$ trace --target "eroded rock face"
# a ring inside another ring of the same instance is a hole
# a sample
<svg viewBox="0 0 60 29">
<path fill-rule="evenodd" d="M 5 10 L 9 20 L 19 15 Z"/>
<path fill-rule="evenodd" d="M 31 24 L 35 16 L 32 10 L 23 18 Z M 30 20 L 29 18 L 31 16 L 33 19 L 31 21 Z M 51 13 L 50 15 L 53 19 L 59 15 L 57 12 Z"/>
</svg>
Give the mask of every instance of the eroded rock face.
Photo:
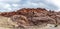
<svg viewBox="0 0 60 29">
<path fill-rule="evenodd" d="M 47 14 L 40 13 L 36 13 L 32 15 L 31 14 L 31 18 L 29 14 L 28 20 L 31 22 L 29 23 L 32 23 L 34 25 L 39 25 L 44 23 L 51 24 L 55 24 L 56 22 L 56 20 L 48 16 L 45 15 Z"/>
<path fill-rule="evenodd" d="M 44 23 L 49 24 L 60 24 L 60 13 L 58 12 L 51 11 L 47 11 L 47 10 L 43 8 L 44 9 L 40 8 L 24 8 L 22 9 L 21 9 L 15 12 L 16 11 L 12 12 L 5 12 L 0 14 L 2 16 L 3 16 L 11 18 L 11 20 L 17 24 L 19 26 L 24 26 L 22 27 L 27 26 L 31 26 L 32 25 L 33 26 L 40 25 Z"/>
<path fill-rule="evenodd" d="M 15 15 L 27 15 L 27 13 L 34 12 L 43 12 L 48 11 L 46 9 L 42 8 L 23 8 L 19 10 L 18 9 L 15 13 L 15 11 L 11 12 L 4 12 L 0 14 L 2 16 L 9 17 Z"/>
<path fill-rule="evenodd" d="M 13 15 L 12 17 L 11 15 L 11 20 L 17 24 L 19 25 L 16 27 L 24 27 L 30 25 L 28 20 L 25 16 L 21 15 Z"/>
</svg>

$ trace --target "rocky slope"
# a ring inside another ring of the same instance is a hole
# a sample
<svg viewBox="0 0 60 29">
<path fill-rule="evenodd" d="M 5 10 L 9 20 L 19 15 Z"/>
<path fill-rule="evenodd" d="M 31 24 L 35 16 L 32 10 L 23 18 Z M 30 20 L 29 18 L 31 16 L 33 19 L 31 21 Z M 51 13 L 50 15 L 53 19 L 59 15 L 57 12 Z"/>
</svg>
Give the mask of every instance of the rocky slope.
<svg viewBox="0 0 60 29">
<path fill-rule="evenodd" d="M 6 24 L 8 25 L 8 24 L 13 27 L 16 28 L 20 28 L 20 27 L 25 29 L 26 27 L 27 29 L 31 26 L 35 26 L 33 28 L 36 26 L 45 26 L 48 24 L 54 24 L 54 25 L 56 28 L 59 24 L 60 26 L 60 12 L 50 11 L 48 11 L 44 8 L 23 8 L 21 9 L 16 11 L 10 12 L 6 12 L 0 13 L 0 16 L 9 18 L 11 19 L 5 19 L 10 21 L 6 21 L 11 23 Z M 3 20 L 5 20 L 4 18 Z M 3 21 L 2 20 L 2 22 L 3 22 Z M 39 27 L 39 28 L 40 28 L 41 27 Z"/>
</svg>

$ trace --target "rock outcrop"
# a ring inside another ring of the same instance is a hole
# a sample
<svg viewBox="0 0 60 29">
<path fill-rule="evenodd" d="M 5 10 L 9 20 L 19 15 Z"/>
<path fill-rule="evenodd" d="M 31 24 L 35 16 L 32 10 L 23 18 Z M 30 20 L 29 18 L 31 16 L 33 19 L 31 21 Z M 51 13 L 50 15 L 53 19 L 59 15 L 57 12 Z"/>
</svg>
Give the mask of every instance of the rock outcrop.
<svg viewBox="0 0 60 29">
<path fill-rule="evenodd" d="M 42 8 L 24 8 L 19 10 L 18 10 L 15 12 L 16 11 L 12 12 L 5 12 L 0 14 L 0 16 L 8 17 L 11 18 L 12 21 L 17 23 L 19 27 L 20 26 L 35 26 L 40 25 L 45 23 L 46 24 L 53 24 L 57 25 L 60 24 L 60 13 L 59 12 L 51 11 L 47 11 L 46 9 Z"/>
<path fill-rule="evenodd" d="M 11 12 L 4 12 L 0 14 L 2 16 L 9 17 L 15 15 L 24 15 L 28 13 L 35 12 L 41 12 L 48 11 L 46 9 L 42 8 L 23 8 L 19 10 L 18 9 L 15 13 L 15 11 Z"/>
</svg>

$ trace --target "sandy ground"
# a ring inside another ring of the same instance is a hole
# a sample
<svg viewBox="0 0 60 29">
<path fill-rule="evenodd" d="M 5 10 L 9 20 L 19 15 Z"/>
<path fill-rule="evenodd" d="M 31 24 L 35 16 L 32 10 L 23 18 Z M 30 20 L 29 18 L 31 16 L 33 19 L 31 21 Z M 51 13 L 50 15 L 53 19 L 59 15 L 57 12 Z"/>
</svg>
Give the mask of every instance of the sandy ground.
<svg viewBox="0 0 60 29">
<path fill-rule="evenodd" d="M 25 29 L 60 29 L 60 25 L 57 27 L 53 27 L 55 26 L 50 24 L 44 27 L 30 27 Z M 4 27 L 0 27 L 0 29 L 17 29 L 15 28 L 10 28 Z"/>
</svg>

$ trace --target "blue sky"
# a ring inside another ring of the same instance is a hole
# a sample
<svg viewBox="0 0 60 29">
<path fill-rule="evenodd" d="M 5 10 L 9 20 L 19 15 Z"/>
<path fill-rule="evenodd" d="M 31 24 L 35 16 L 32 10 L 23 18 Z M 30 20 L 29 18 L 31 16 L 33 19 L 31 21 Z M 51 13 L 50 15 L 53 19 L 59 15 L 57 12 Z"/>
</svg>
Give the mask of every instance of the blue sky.
<svg viewBox="0 0 60 29">
<path fill-rule="evenodd" d="M 13 11 L 17 10 L 21 8 L 35 8 L 39 7 L 44 8 L 51 10 L 60 11 L 60 3 L 59 5 L 60 1 L 60 0 L 0 0 L 0 12 L 6 12 Z"/>
</svg>

